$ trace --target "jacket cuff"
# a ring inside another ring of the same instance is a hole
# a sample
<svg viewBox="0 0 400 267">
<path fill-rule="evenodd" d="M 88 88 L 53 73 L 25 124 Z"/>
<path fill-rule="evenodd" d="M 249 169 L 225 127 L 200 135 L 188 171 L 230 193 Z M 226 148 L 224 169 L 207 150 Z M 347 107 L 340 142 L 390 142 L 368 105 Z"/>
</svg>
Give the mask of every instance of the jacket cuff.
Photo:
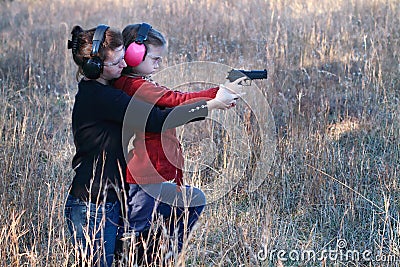
<svg viewBox="0 0 400 267">
<path fill-rule="evenodd" d="M 170 113 L 165 121 L 163 126 L 163 130 L 176 127 L 189 122 L 194 121 L 205 119 L 208 114 L 208 107 L 206 101 L 199 101 L 192 104 L 185 105 L 181 105 L 174 108 Z"/>
</svg>

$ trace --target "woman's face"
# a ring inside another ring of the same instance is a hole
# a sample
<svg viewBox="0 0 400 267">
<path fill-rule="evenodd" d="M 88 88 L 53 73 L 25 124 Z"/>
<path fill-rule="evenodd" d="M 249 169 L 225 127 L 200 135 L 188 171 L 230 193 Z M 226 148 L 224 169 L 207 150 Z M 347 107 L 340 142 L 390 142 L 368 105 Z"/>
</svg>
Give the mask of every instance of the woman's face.
<svg viewBox="0 0 400 267">
<path fill-rule="evenodd" d="M 123 68 L 127 66 L 125 61 L 124 59 L 125 51 L 123 46 L 121 46 L 113 50 L 111 50 L 108 54 L 103 64 L 103 71 L 101 75 L 100 74 L 100 78 L 105 80 L 108 81 L 120 77 L 122 72 Z"/>
<path fill-rule="evenodd" d="M 160 65 L 162 62 L 162 57 L 166 50 L 165 46 L 155 46 L 150 44 L 147 48 L 148 48 L 146 56 L 144 60 L 136 67 L 134 69 L 136 73 L 144 75 L 149 75 L 154 73 L 159 69 Z"/>
</svg>

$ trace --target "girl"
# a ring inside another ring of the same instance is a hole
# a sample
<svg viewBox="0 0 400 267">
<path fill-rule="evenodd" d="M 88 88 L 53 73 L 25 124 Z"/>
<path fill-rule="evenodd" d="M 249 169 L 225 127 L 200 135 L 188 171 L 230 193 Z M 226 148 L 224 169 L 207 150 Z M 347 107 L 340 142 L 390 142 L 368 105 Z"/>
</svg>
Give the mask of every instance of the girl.
<svg viewBox="0 0 400 267">
<path fill-rule="evenodd" d="M 183 239 L 190 231 L 198 219 L 206 203 L 205 195 L 200 189 L 183 184 L 182 177 L 182 170 L 184 163 L 180 144 L 177 138 L 175 129 L 169 129 L 162 133 L 136 132 L 133 147 L 132 156 L 128 161 L 126 181 L 129 185 L 128 204 L 128 217 L 130 229 L 137 235 L 141 233 L 146 233 L 151 226 L 153 210 L 156 208 L 157 213 L 168 219 L 170 226 L 170 236 L 174 233 L 176 227 L 178 231 L 178 253 L 182 249 Z M 190 102 L 214 98 L 219 91 L 218 87 L 196 92 L 185 93 L 171 90 L 151 80 L 150 76 L 159 69 L 162 57 L 166 49 L 166 42 L 164 36 L 147 23 L 127 25 L 123 31 L 124 44 L 127 50 L 125 56 L 128 66 L 124 68 L 122 76 L 114 82 L 114 86 L 130 95 L 157 106 L 169 108 Z M 227 87 L 236 88 L 239 81 L 226 85 Z M 185 209 L 189 210 L 185 219 L 182 215 Z M 186 233 L 184 233 L 184 221 L 187 221 Z M 234 105 L 235 99 L 230 104 Z"/>
</svg>

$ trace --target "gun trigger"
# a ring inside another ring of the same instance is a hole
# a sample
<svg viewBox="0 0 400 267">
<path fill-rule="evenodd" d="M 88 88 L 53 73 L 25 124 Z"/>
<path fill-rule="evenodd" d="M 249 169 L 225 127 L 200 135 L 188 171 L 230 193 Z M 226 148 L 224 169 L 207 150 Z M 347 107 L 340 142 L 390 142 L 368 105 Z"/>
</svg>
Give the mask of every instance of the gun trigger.
<svg viewBox="0 0 400 267">
<path fill-rule="evenodd" d="M 245 79 L 243 85 L 246 86 L 250 86 L 251 84 L 251 79 Z"/>
</svg>

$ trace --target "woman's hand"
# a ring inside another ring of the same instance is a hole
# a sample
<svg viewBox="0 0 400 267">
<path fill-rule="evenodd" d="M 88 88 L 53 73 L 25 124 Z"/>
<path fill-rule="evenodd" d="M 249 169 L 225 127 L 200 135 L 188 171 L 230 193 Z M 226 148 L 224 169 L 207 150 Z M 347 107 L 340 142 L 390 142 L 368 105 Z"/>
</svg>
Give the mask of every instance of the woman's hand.
<svg viewBox="0 0 400 267">
<path fill-rule="evenodd" d="M 236 105 L 236 100 L 243 95 L 245 94 L 241 92 L 242 87 L 243 86 L 238 84 L 247 78 L 245 77 L 241 77 L 243 78 L 238 79 L 233 82 L 227 82 L 223 85 L 221 84 L 215 98 L 206 102 L 209 110 L 216 109 L 221 109 L 225 110 Z"/>
</svg>

